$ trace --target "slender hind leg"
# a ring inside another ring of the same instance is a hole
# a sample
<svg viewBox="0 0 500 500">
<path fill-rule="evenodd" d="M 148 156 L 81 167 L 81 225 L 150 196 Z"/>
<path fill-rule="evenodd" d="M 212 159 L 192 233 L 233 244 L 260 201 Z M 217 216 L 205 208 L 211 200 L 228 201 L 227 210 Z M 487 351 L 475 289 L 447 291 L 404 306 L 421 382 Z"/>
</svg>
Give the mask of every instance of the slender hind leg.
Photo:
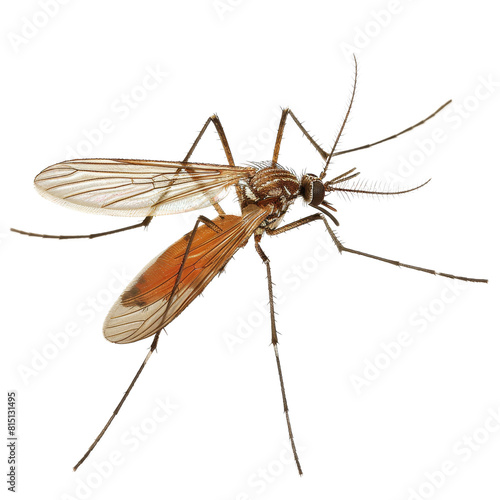
<svg viewBox="0 0 500 500">
<path fill-rule="evenodd" d="M 84 462 L 96 446 L 120 410 L 136 382 L 157 346 L 161 329 L 154 335 L 154 338 L 147 355 L 119 403 L 106 424 L 87 451 L 74 467 L 73 470 L 76 471 L 80 465 Z M 164 315 L 167 315 L 172 300 L 178 287 L 185 264 L 188 255 L 197 229 L 200 223 L 204 223 L 205 224 L 216 232 L 220 231 L 217 225 L 205 217 L 201 215 L 196 222 L 189 239 L 173 288 L 165 310 Z"/>
<path fill-rule="evenodd" d="M 75 472 L 79 467 L 87 458 L 93 450 L 103 436 L 110 425 L 121 408 L 132 389 L 134 385 L 150 358 L 156 348 L 161 330 L 155 334 L 154 339 L 151 345 L 147 355 L 133 379 L 131 383 L 128 387 L 124 395 L 120 401 L 118 405 L 113 412 L 110 418 L 97 437 L 87 451 L 83 456 L 77 463 L 73 468 Z"/>
<path fill-rule="evenodd" d="M 276 328 L 274 301 L 272 286 L 270 263 L 269 259 L 263 251 L 259 244 L 261 237 L 256 235 L 255 240 L 255 245 L 257 252 L 266 266 L 270 307 L 271 327 L 271 342 L 273 346 L 276 360 L 279 377 L 282 396 L 284 411 L 286 419 L 289 436 L 294 457 L 299 474 L 302 475 L 302 471 L 297 452 L 294 439 L 289 414 L 289 410 L 285 390 L 282 371 L 278 349 L 278 340 Z"/>
<path fill-rule="evenodd" d="M 17 233 L 24 235 L 52 239 L 91 239 L 99 237 L 113 234 L 137 228 L 142 227 L 148 227 L 153 217 L 148 215 L 142 222 L 129 226 L 113 230 L 103 232 L 95 233 L 84 235 L 52 235 L 29 232 L 12 228 L 10 230 Z"/>
</svg>

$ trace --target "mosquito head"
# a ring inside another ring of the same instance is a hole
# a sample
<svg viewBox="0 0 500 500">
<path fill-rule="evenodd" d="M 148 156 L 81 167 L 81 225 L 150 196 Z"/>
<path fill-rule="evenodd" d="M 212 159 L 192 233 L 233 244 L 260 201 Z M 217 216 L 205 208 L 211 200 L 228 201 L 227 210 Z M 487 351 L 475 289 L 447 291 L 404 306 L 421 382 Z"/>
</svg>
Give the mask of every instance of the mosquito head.
<svg viewBox="0 0 500 500">
<path fill-rule="evenodd" d="M 322 181 L 314 174 L 307 173 L 302 176 L 301 183 L 300 194 L 304 199 L 307 204 L 314 206 L 321 204 L 323 202 L 325 195 L 325 187 Z"/>
<path fill-rule="evenodd" d="M 334 211 L 336 209 L 333 207 L 324 200 L 326 192 L 325 186 L 322 180 L 314 174 L 308 174 L 303 174 L 301 181 L 300 193 L 306 203 L 327 215 L 338 227 L 339 223 L 335 217 L 328 211 L 320 205 L 322 205 Z"/>
</svg>

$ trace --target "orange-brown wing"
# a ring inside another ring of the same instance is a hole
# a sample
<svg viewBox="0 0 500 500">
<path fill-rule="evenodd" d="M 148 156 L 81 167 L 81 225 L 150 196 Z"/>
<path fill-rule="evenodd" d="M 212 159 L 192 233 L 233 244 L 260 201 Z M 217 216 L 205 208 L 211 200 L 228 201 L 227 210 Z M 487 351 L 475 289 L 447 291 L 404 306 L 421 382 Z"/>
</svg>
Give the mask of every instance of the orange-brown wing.
<svg viewBox="0 0 500 500">
<path fill-rule="evenodd" d="M 115 159 L 80 159 L 62 162 L 46 168 L 35 178 L 35 186 L 42 196 L 58 203 L 82 210 L 108 215 L 140 217 L 177 213 L 207 207 L 223 198 L 231 186 L 255 173 L 255 167 L 244 167 L 198 163 L 158 161 Z"/>
<path fill-rule="evenodd" d="M 154 334 L 167 325 L 185 309 L 204 289 L 208 284 L 224 267 L 237 250 L 245 245 L 250 237 L 268 214 L 268 210 L 251 205 L 244 211 L 242 216 L 225 215 L 224 218 L 218 217 L 212 221 L 223 231 L 217 232 L 205 225 L 198 226 L 177 288 L 167 311 L 167 306 L 184 256 L 191 233 L 187 234 L 152 261 L 130 284 L 109 312 L 104 325 L 104 334 L 107 340 L 117 343 L 128 343 L 138 341 Z"/>
</svg>

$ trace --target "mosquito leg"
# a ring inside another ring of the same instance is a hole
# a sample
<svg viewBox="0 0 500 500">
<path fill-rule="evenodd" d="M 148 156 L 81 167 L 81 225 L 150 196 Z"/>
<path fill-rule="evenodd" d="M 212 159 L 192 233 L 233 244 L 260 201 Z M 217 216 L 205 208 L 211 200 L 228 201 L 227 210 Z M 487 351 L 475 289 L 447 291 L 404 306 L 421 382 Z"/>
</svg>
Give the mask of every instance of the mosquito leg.
<svg viewBox="0 0 500 500">
<path fill-rule="evenodd" d="M 410 131 L 423 124 L 432 118 L 443 109 L 453 101 L 449 100 L 441 106 L 435 111 L 430 115 L 417 123 L 395 134 L 373 143 L 358 147 L 342 151 L 334 152 L 332 155 L 332 157 L 345 154 L 369 148 L 371 147 L 396 138 Z"/>
<path fill-rule="evenodd" d="M 344 246 L 340 241 L 328 224 L 325 218 L 321 217 L 326 226 L 328 231 L 340 253 L 347 252 L 378 260 L 400 267 L 404 267 L 410 269 L 444 277 L 463 281 L 487 283 L 488 279 L 481 279 L 464 277 L 440 272 L 430 269 L 402 263 L 398 261 L 389 259 L 383 257 L 377 256 L 353 249 Z"/>
<path fill-rule="evenodd" d="M 157 346 L 161 329 L 154 335 L 154 338 L 147 355 L 121 400 L 108 421 L 88 450 L 73 468 L 74 472 L 84 462 L 96 446 L 120 410 L 152 354 Z M 189 240 L 173 287 L 169 301 L 166 307 L 164 315 L 166 315 L 171 305 L 171 301 L 174 296 L 180 281 L 183 270 L 197 229 L 201 221 L 216 232 L 220 232 L 221 230 L 216 224 L 209 219 L 201 215 L 196 222 L 194 227 L 190 234 Z"/>
<path fill-rule="evenodd" d="M 318 152 L 325 161 L 328 157 L 328 153 L 322 149 L 320 145 L 316 142 L 312 135 L 306 130 L 301 122 L 297 118 L 290 108 L 286 108 L 282 110 L 281 119 L 279 125 L 272 160 L 277 163 L 280 150 L 281 144 L 283 138 L 283 134 L 286 123 L 287 116 L 290 116 L 301 131 L 304 135 Z"/>
<path fill-rule="evenodd" d="M 211 122 L 215 127 L 221 142 L 228 161 L 229 165 L 235 166 L 234 160 L 223 128 L 218 116 L 214 114 L 207 119 L 205 123 L 187 154 L 183 161 L 188 162 L 194 151 L 198 145 L 203 135 Z"/>
<path fill-rule="evenodd" d="M 312 222 L 318 220 L 322 219 L 322 215 L 318 213 L 311 215 L 290 223 L 278 228 L 274 229 L 266 229 L 266 233 L 272 236 L 284 233 L 292 229 L 297 228 L 304 225 Z"/>
<path fill-rule="evenodd" d="M 215 114 L 207 119 L 205 123 L 187 154 L 183 161 L 184 162 L 188 162 L 194 151 L 198 145 L 201 139 L 208 127 L 210 123 L 213 123 L 223 147 L 227 160 L 229 165 L 235 166 L 234 160 L 231 151 L 228 141 L 221 123 L 217 115 Z M 225 213 L 217 202 L 212 205 L 214 206 L 220 216 L 223 216 Z"/>
<path fill-rule="evenodd" d="M 340 253 L 345 252 L 351 253 L 377 260 L 391 264 L 400 267 L 404 267 L 410 269 L 448 278 L 471 282 L 487 283 L 488 279 L 481 279 L 464 277 L 440 272 L 430 269 L 412 265 L 402 263 L 398 261 L 370 254 L 364 252 L 349 248 L 343 245 L 329 225 L 324 216 L 319 216 L 326 226 L 327 230 Z"/>
<path fill-rule="evenodd" d="M 118 405 L 114 410 L 112 415 L 102 430 L 88 450 L 84 455 L 73 468 L 75 472 L 79 467 L 86 459 L 90 454 L 98 443 L 118 413 L 140 375 L 141 373 L 156 347 L 158 342 L 160 331 L 158 331 L 155 335 L 147 355 L 142 364 L 125 393 Z"/>
<path fill-rule="evenodd" d="M 152 216 L 147 216 L 142 222 L 126 227 L 108 231 L 103 232 L 84 235 L 52 235 L 29 232 L 12 228 L 10 230 L 17 233 L 24 235 L 44 238 L 55 239 L 91 239 L 103 236 L 105 236 L 125 231 L 141 227 L 147 228 L 152 220 Z"/>
<path fill-rule="evenodd" d="M 282 114 L 277 134 L 273 156 L 273 162 L 277 162 L 283 137 L 284 127 L 285 129 L 286 119 L 288 115 L 292 118 L 301 131 L 318 152 L 325 161 L 329 158 L 329 154 L 323 149 L 319 145 L 294 114 L 289 108 L 287 108 L 282 110 Z M 453 101 L 449 100 L 441 106 L 429 116 L 415 124 L 397 133 L 376 142 L 358 147 L 342 151 L 333 152 L 331 156 L 333 157 L 365 149 L 396 138 L 414 129 L 423 124 L 432 118 Z"/>
<path fill-rule="evenodd" d="M 302 471 L 297 452 L 294 439 L 289 414 L 289 410 L 285 390 L 282 371 L 278 349 L 278 340 L 276 327 L 274 303 L 274 297 L 272 287 L 272 282 L 270 265 L 270 261 L 262 249 L 259 244 L 261 237 L 260 235 L 255 235 L 255 245 L 257 252 L 266 266 L 267 270 L 267 277 L 270 306 L 271 326 L 272 337 L 271 340 L 275 354 L 281 389 L 284 411 L 286 418 L 289 436 L 294 457 L 299 474 L 302 475 Z"/>
<path fill-rule="evenodd" d="M 357 74 L 357 62 L 354 55 L 355 69 L 355 75 L 354 86 L 349 106 L 345 117 L 333 147 L 330 153 L 328 153 L 319 146 L 319 145 L 303 126 L 290 109 L 288 108 L 282 110 L 282 114 L 277 134 L 273 156 L 273 162 L 277 162 L 283 136 L 284 129 L 286 122 L 287 115 L 290 115 L 298 127 L 309 141 L 315 148 L 324 160 L 326 160 L 326 164 L 320 177 L 321 180 L 325 176 L 329 163 L 346 123 L 353 101 L 356 88 Z"/>
<path fill-rule="evenodd" d="M 91 239 L 103 236 L 105 236 L 125 231 L 141 227 L 147 228 L 152 220 L 153 216 L 147 216 L 142 222 L 126 227 L 108 231 L 103 232 L 84 235 L 52 235 L 29 232 L 13 228 L 10 228 L 11 231 L 24 235 L 50 239 L 57 239 L 61 240 L 70 239 Z M 208 218 L 209 224 L 213 224 Z M 222 212 L 221 216 L 225 214 Z"/>
<path fill-rule="evenodd" d="M 319 153 L 324 160 L 328 159 L 329 154 L 323 149 L 319 145 L 294 114 L 291 109 L 287 108 L 283 110 L 278 130 L 273 156 L 273 161 L 277 163 L 287 116 L 289 115 L 294 121 L 305 136 Z M 399 132 L 388 137 L 370 144 L 342 151 L 333 152 L 332 157 L 341 155 L 368 148 L 396 138 L 414 129 L 423 124 L 432 118 L 452 102 L 450 99 L 427 117 L 415 124 Z"/>
<path fill-rule="evenodd" d="M 342 151 L 334 151 L 346 122 L 347 115 L 342 125 L 333 149 L 330 155 L 321 147 L 303 126 L 294 114 L 289 108 L 283 109 L 279 126 L 273 154 L 273 161 L 277 163 L 287 117 L 289 115 L 294 121 L 305 136 L 318 152 L 323 159 L 327 161 L 326 168 L 327 168 L 331 157 L 337 156 L 365 149 L 396 138 L 410 131 L 423 124 L 432 118 L 453 101 L 449 100 L 427 117 L 415 124 L 397 133 L 376 142 L 358 147 Z M 354 87 L 348 112 L 351 108 L 355 90 L 355 84 Z M 356 66 L 355 80 L 357 76 L 357 68 Z M 322 172 L 322 178 L 325 176 Z"/>
<path fill-rule="evenodd" d="M 441 276 L 448 278 L 471 282 L 487 283 L 488 279 L 481 279 L 464 277 L 440 272 L 430 269 L 402 263 L 398 261 L 377 256 L 349 248 L 342 244 L 322 214 L 315 214 L 298 220 L 276 229 L 265 231 L 271 236 L 283 233 L 287 231 L 301 226 L 317 220 L 323 220 L 328 232 L 340 253 L 347 252 L 382 261 L 399 267 L 403 267 L 418 271 L 424 272 L 430 274 Z"/>
</svg>

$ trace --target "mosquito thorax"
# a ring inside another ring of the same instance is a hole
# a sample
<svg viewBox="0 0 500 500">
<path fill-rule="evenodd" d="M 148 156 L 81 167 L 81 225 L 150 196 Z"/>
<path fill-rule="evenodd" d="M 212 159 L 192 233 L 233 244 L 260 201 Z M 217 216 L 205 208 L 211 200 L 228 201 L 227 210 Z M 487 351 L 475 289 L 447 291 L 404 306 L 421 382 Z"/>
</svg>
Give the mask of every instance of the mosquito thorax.
<svg viewBox="0 0 500 500">
<path fill-rule="evenodd" d="M 321 204 L 324 200 L 325 194 L 325 188 L 323 182 L 314 174 L 307 173 L 302 176 L 300 188 L 300 194 L 304 199 L 306 203 L 313 206 L 317 206 Z"/>
<path fill-rule="evenodd" d="M 273 165 L 261 167 L 249 180 L 247 193 L 248 197 L 254 201 L 263 201 L 267 199 L 279 200 L 283 201 L 287 200 L 294 199 L 298 196 L 300 186 L 297 178 L 294 173 L 278 165 Z"/>
<path fill-rule="evenodd" d="M 262 207 L 271 207 L 272 211 L 262 224 L 262 227 L 272 229 L 277 227 L 280 223 L 285 213 L 295 200 L 300 194 L 300 182 L 296 175 L 291 171 L 275 163 L 269 162 L 255 164 L 257 169 L 254 175 L 240 182 L 239 196 L 242 209 L 251 204 L 256 204 Z"/>
</svg>

